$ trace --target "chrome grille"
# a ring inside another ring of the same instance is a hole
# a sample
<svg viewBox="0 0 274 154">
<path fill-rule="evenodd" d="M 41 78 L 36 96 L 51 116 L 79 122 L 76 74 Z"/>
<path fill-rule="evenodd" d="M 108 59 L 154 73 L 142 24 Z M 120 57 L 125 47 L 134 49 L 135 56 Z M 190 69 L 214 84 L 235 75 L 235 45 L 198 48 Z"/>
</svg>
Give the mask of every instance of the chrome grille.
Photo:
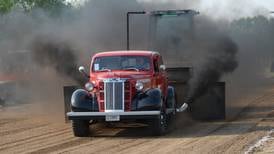
<svg viewBox="0 0 274 154">
<path fill-rule="evenodd" d="M 124 80 L 118 79 L 109 79 L 104 81 L 104 90 L 105 96 L 104 94 L 105 109 L 106 111 L 111 110 L 120 110 L 118 111 L 124 110 Z"/>
</svg>

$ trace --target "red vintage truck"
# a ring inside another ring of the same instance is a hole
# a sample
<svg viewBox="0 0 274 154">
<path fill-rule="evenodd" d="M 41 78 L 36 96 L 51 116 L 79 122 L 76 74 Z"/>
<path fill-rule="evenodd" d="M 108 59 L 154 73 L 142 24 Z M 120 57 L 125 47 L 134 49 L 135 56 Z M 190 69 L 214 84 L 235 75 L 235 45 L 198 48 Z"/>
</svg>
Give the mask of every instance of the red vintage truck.
<svg viewBox="0 0 274 154">
<path fill-rule="evenodd" d="M 72 94 L 71 101 L 71 112 L 67 113 L 69 119 L 72 120 L 73 129 L 75 136 L 88 136 L 89 128 L 90 121 L 107 121 L 105 122 L 121 121 L 131 119 L 147 119 L 157 134 L 162 134 L 166 132 L 167 127 L 169 120 L 176 112 L 175 103 L 175 93 L 174 88 L 168 85 L 167 75 L 161 55 L 157 52 L 149 51 L 114 51 L 112 52 L 104 52 L 96 54 L 93 56 L 90 69 L 90 75 L 85 72 L 83 67 L 80 67 L 80 71 L 90 80 L 85 85 L 85 89 L 78 89 Z"/>
<path fill-rule="evenodd" d="M 74 135 L 81 137 L 89 135 L 89 125 L 98 122 L 105 122 L 110 123 L 129 120 L 133 122 L 136 120 L 148 124 L 156 135 L 161 135 L 166 133 L 171 120 L 173 120 L 177 112 L 188 111 L 193 118 L 200 120 L 219 120 L 225 118 L 225 86 L 224 82 L 218 82 L 210 87 L 204 95 L 197 98 L 192 102 L 184 103 L 187 97 L 188 86 L 188 82 L 192 75 L 193 68 L 184 66 L 181 62 L 183 58 L 174 51 L 175 48 L 168 49 L 162 48 L 158 48 L 160 44 L 167 47 L 175 45 L 167 40 L 178 40 L 172 36 L 166 36 L 167 41 L 162 41 L 166 44 L 159 43 L 158 34 L 156 30 L 160 30 L 160 27 L 165 28 L 165 30 L 173 30 L 167 27 L 169 23 L 173 24 L 172 20 L 181 20 L 182 24 L 186 24 L 189 28 L 182 28 L 182 34 L 192 31 L 193 16 L 198 12 L 191 10 L 168 10 L 166 11 L 138 12 L 127 12 L 127 50 L 123 51 L 114 51 L 97 53 L 92 57 L 89 74 L 82 65 L 79 70 L 88 80 L 84 87 L 74 86 L 68 86 L 64 87 L 64 97 L 66 118 L 72 121 Z M 149 15 L 150 19 L 149 26 L 149 34 L 148 51 L 129 50 L 129 16 L 134 14 Z M 160 52 L 165 55 L 164 59 L 169 59 L 169 64 L 172 62 L 180 62 L 174 66 L 166 66 Z M 170 58 L 168 53 L 174 54 Z M 168 21 L 160 22 L 164 19 Z"/>
</svg>

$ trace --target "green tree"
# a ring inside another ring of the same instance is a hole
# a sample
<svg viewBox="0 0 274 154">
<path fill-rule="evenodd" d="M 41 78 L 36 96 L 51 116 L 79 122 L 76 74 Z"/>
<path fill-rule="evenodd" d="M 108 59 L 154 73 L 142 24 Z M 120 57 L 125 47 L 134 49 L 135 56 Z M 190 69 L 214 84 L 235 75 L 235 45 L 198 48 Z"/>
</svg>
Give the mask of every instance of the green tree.
<svg viewBox="0 0 274 154">
<path fill-rule="evenodd" d="M 22 8 L 24 11 L 29 12 L 33 10 L 34 9 L 42 9 L 50 13 L 51 14 L 55 15 L 59 13 L 64 9 L 72 7 L 71 6 L 71 4 L 66 2 L 66 0 L 1 0 L 0 3 L 0 13 L 5 13 L 9 12 L 12 8 L 17 7 Z"/>
<path fill-rule="evenodd" d="M 54 13 L 58 13 L 63 9 L 70 7 L 71 5 L 64 0 L 16 0 L 16 3 L 20 6 L 26 11 L 31 11 L 32 9 L 39 8 L 50 12 L 56 14 Z"/>
<path fill-rule="evenodd" d="M 0 3 L 0 13 L 6 13 L 10 11 L 13 7 L 15 4 L 14 0 L 1 0 Z"/>
</svg>

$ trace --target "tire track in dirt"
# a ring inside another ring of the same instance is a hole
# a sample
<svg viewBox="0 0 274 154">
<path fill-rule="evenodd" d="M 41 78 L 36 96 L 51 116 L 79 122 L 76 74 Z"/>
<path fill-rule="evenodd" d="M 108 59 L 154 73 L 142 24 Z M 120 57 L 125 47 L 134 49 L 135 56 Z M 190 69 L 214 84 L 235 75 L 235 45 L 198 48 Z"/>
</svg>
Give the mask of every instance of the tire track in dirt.
<svg viewBox="0 0 274 154">
<path fill-rule="evenodd" d="M 146 153 L 168 153 L 173 152 L 174 148 L 176 148 L 183 145 L 189 145 L 199 141 L 199 136 L 205 136 L 215 131 L 219 127 L 208 125 L 207 125 L 196 123 L 186 128 L 182 128 L 182 129 L 186 129 L 186 131 L 177 131 L 169 135 L 150 139 L 149 143 L 145 145 L 140 145 L 133 147 L 125 148 L 124 150 L 120 150 L 119 153 Z M 195 136 L 189 135 L 188 133 L 192 134 L 195 132 Z M 135 149 L 141 149 L 136 151 Z M 197 130 L 196 133 L 194 130 Z"/>
<path fill-rule="evenodd" d="M 19 140 L 8 142 L 4 144 L 1 144 L 0 147 L 0 151 L 11 148 L 14 148 L 14 146 L 20 146 L 25 144 L 30 143 L 41 140 L 42 139 L 50 139 L 50 137 L 57 136 L 64 134 L 69 133 L 69 130 L 65 129 L 63 130 L 58 130 L 50 132 L 45 133 L 41 133 L 38 135 L 25 138 L 23 138 Z"/>
<path fill-rule="evenodd" d="M 258 124 L 262 119 L 263 118 L 247 120 L 245 118 L 242 122 L 241 119 L 243 117 L 248 117 L 249 112 L 256 110 L 256 106 L 254 107 L 248 107 L 241 113 L 239 117 L 230 122 L 225 124 L 217 130 L 205 137 L 204 137 L 194 144 L 189 145 L 187 146 L 185 145 L 177 150 L 177 152 L 188 151 L 190 151 L 198 153 L 202 152 L 205 153 L 209 153 L 213 151 L 217 153 L 221 153 L 228 150 L 225 148 L 229 148 L 231 143 L 239 142 L 238 139 L 241 138 L 242 134 L 249 132 Z M 273 99 L 274 94 L 267 94 L 269 95 L 264 95 L 264 98 L 259 97 L 261 98 L 254 100 L 250 105 L 254 104 L 259 106 L 266 105 L 272 102 L 274 98 Z M 241 149 L 239 150 L 244 150 L 244 145 L 241 146 L 240 147 L 238 143 L 237 147 Z M 235 126 L 235 122 L 239 122 L 239 124 Z M 248 124 L 244 125 L 242 123 L 243 121 Z M 198 150 L 194 147 L 199 147 L 199 149 Z M 249 125 L 248 122 L 252 122 Z M 201 151 L 199 150 L 204 149 Z"/>
<path fill-rule="evenodd" d="M 75 140 L 76 139 L 72 136 L 71 136 L 70 132 L 64 132 L 66 133 L 61 132 L 63 133 L 58 133 L 47 135 L 45 138 L 45 136 L 24 142 L 23 144 L 16 144 L 16 143 L 2 150 L 1 151 L 1 152 L 6 153 L 29 153 L 30 151 L 34 151 L 39 149 L 55 145 L 61 143 L 66 142 L 71 140 Z"/>
<path fill-rule="evenodd" d="M 111 149 L 114 147 L 112 142 L 115 140 L 115 142 L 123 142 L 122 145 L 128 144 L 132 141 L 136 141 L 136 139 L 128 139 L 124 138 L 120 139 L 121 138 L 103 137 L 92 137 L 90 138 L 82 138 L 78 140 L 74 141 L 72 141 L 56 145 L 42 149 L 35 151 L 32 152 L 35 153 L 49 153 L 47 152 L 65 153 L 69 152 L 70 153 L 80 153 L 86 149 L 90 149 L 93 146 L 97 146 L 92 148 L 92 152 L 94 153 L 104 151 L 104 149 Z M 112 130 L 112 134 L 114 132 L 121 129 L 113 128 L 114 129 L 108 128 L 109 129 L 103 128 L 97 128 L 97 130 L 93 130 L 96 134 L 102 132 L 100 131 L 104 130 L 106 131 L 101 134 L 103 136 L 108 134 L 109 133 L 107 132 Z M 100 132 L 95 132 L 98 131 Z M 115 146 L 117 145 L 116 143 Z"/>
<path fill-rule="evenodd" d="M 4 125 L 16 122 L 25 120 L 27 119 L 14 119 L 10 118 L 12 119 L 0 119 L 0 128 L 2 124 L 3 125 Z"/>
<path fill-rule="evenodd" d="M 48 153 L 52 152 L 61 153 L 61 151 L 57 152 L 56 151 L 60 150 L 61 148 L 61 150 L 69 148 L 71 148 L 75 149 L 75 146 L 79 146 L 84 145 L 86 146 L 86 143 L 90 143 L 88 145 L 98 144 L 100 140 L 96 140 L 96 142 L 92 141 L 92 139 L 88 138 L 77 138 L 77 139 L 70 141 L 58 144 L 55 144 L 55 145 L 44 148 L 39 149 L 35 151 L 35 150 L 29 153 L 34 154 L 41 154 Z M 94 144 L 90 144 L 91 141 Z M 103 141 L 102 139 L 101 141 Z"/>
<path fill-rule="evenodd" d="M 107 146 L 108 145 L 105 149 L 103 146 L 96 147 L 93 152 L 96 153 L 107 153 L 116 152 L 120 152 L 123 150 L 121 149 L 126 149 L 130 147 L 137 147 L 141 145 L 144 145 L 149 144 L 153 141 L 150 139 L 141 138 L 137 139 L 115 139 L 109 142 L 106 142 Z"/>
<path fill-rule="evenodd" d="M 104 141 L 99 144 L 97 144 L 96 138 L 93 143 L 89 144 L 88 144 L 80 148 L 74 149 L 68 152 L 71 153 L 110 153 L 104 150 L 108 150 L 117 147 L 121 145 L 125 145 L 130 144 L 133 142 L 135 142 L 136 145 L 143 144 L 147 143 L 149 140 L 141 139 L 136 139 L 130 140 L 122 138 L 123 139 L 114 138 L 116 139 L 110 138 L 106 138 Z"/>
<path fill-rule="evenodd" d="M 17 137 L 15 138 L 14 138 L 9 135 L 4 136 L 0 137 L 4 140 L 0 140 L 0 146 L 12 143 L 14 143 L 35 138 L 38 137 L 46 135 L 48 135 L 48 133 L 53 133 L 57 131 L 61 131 L 68 130 L 68 128 L 64 128 L 60 127 L 60 128 L 52 126 L 53 125 L 47 125 L 47 126 L 35 128 L 31 131 L 22 132 L 15 134 L 12 135 Z"/>
<path fill-rule="evenodd" d="M 29 150 L 27 149 L 32 147 L 31 146 L 27 146 L 28 144 L 35 145 L 35 143 L 39 143 L 45 141 L 50 141 L 52 137 L 59 137 L 63 135 L 71 135 L 71 130 L 69 126 L 62 123 L 63 124 L 53 124 L 48 121 L 45 118 L 45 120 L 41 117 L 37 117 L 33 118 L 29 118 L 19 122 L 6 124 L 5 127 L 0 127 L 2 131 L 0 131 L 1 136 L 0 145 L 0 152 L 3 153 L 13 153 L 24 152 L 24 150 Z M 19 149 L 23 146 L 22 150 L 17 150 L 15 149 Z"/>
<path fill-rule="evenodd" d="M 111 149 L 106 149 L 101 152 L 112 153 L 116 153 L 124 151 L 130 147 L 136 147 L 141 145 L 148 144 L 149 142 L 149 140 L 136 139 L 131 142 L 125 143 L 127 144 L 122 144 Z"/>
<path fill-rule="evenodd" d="M 128 147 L 127 149 L 126 147 L 124 148 L 119 150 L 120 153 L 129 153 L 127 152 L 136 153 L 148 153 L 149 150 L 147 149 L 151 149 L 151 153 L 155 151 L 155 149 L 157 149 L 162 148 L 160 147 L 164 145 L 167 146 L 164 144 L 170 145 L 168 144 L 174 143 L 174 142 L 179 140 L 177 139 L 165 139 L 167 138 L 163 139 L 158 139 L 152 140 L 152 139 L 145 144 L 140 144 L 134 147 L 136 148 L 136 149 Z M 173 141 L 170 143 L 171 140 Z"/>
<path fill-rule="evenodd" d="M 99 135 L 96 137 L 91 137 L 89 142 L 81 144 L 75 147 L 67 146 L 68 145 L 67 143 L 65 147 L 61 145 L 62 149 L 58 144 L 59 150 L 54 149 L 57 151 L 52 151 L 51 148 L 56 148 L 54 147 L 50 147 L 39 151 L 34 153 L 40 153 L 40 152 L 44 153 L 46 150 L 46 153 L 50 151 L 50 152 L 59 153 L 100 153 L 104 152 L 103 153 L 107 150 L 111 149 L 115 149 L 120 146 L 124 146 L 128 145 L 129 146 L 141 144 L 148 141 L 140 141 L 145 139 L 136 138 L 132 138 L 115 136 L 116 133 L 120 133 L 118 132 L 124 129 L 116 128 L 105 128 L 99 127 L 92 130 L 95 132 L 93 133 Z"/>
<path fill-rule="evenodd" d="M 251 128 L 244 133 L 240 134 L 236 137 L 235 137 L 230 140 L 227 139 L 225 144 L 221 145 L 216 148 L 216 151 L 221 152 L 219 153 L 225 152 L 230 153 L 234 153 L 238 151 L 245 151 L 250 143 L 264 136 L 265 132 L 270 130 L 273 128 L 274 124 L 273 125 L 274 120 L 266 122 L 264 122 L 264 118 L 253 124 Z M 243 146 L 238 146 L 241 145 Z"/>
<path fill-rule="evenodd" d="M 23 128 L 13 129 L 15 130 L 9 130 L 2 132 L 0 132 L 0 136 L 8 135 L 17 133 L 22 132 L 28 130 L 28 131 L 36 128 L 47 126 L 49 124 L 40 124 L 42 125 L 31 126 L 27 126 Z"/>
<path fill-rule="evenodd" d="M 141 145 L 136 147 L 130 147 L 123 150 L 119 150 L 119 153 L 129 153 L 127 152 L 134 153 L 136 153 L 131 151 L 136 151 L 133 149 L 142 149 L 137 152 L 138 153 L 146 153 L 149 151 L 153 153 L 170 153 L 175 148 L 180 147 L 183 145 L 191 145 L 200 140 L 200 137 L 207 136 L 217 131 L 223 127 L 224 127 L 225 123 L 226 122 L 215 122 L 219 124 L 215 125 L 212 125 L 212 122 L 208 123 L 194 122 L 185 127 L 178 127 L 173 133 L 169 134 L 168 135 L 150 139 L 151 140 L 149 144 L 145 145 Z M 161 146 L 164 145 L 166 146 Z"/>
<path fill-rule="evenodd" d="M 123 138 L 115 140 L 116 142 L 120 142 L 120 144 L 114 144 L 111 142 L 107 143 L 103 143 L 106 145 L 107 144 L 113 145 L 104 148 L 100 148 L 92 149 L 92 152 L 97 153 L 111 153 L 115 152 L 120 153 L 126 153 L 131 152 L 129 153 L 134 153 L 134 151 L 137 151 L 137 153 L 141 153 L 145 152 L 150 151 L 150 152 L 160 148 L 162 148 L 164 147 L 160 145 L 166 145 L 164 146 L 165 148 L 167 144 L 173 144 L 178 141 L 180 141 L 180 138 L 176 135 L 173 132 L 172 134 L 165 136 L 161 137 L 157 137 L 143 138 L 145 137 L 139 138 L 129 140 L 128 138 Z M 205 129 L 208 131 L 203 131 L 204 129 L 199 128 L 200 132 L 199 135 L 206 134 L 207 134 L 215 130 L 216 128 L 217 127 L 213 127 L 209 129 Z M 184 139 L 183 141 L 186 143 L 192 143 L 198 140 L 198 139 L 195 140 L 191 139 L 191 141 L 188 137 L 189 140 Z M 75 151 L 72 153 L 76 152 L 85 151 L 91 148 L 84 148 L 86 149 L 82 149 L 79 151 Z M 120 141 L 121 140 L 126 140 L 125 143 Z M 178 140 L 177 138 L 174 139 L 173 136 L 177 136 Z"/>
<path fill-rule="evenodd" d="M 176 132 L 174 132 L 171 136 L 167 136 L 167 139 L 163 139 L 162 141 L 155 144 L 150 147 L 148 146 L 145 150 L 144 148 L 144 152 L 150 150 L 148 149 L 152 149 L 153 152 L 151 153 L 172 153 L 174 149 L 175 149 L 182 146 L 183 145 L 189 145 L 199 141 L 201 136 L 206 136 L 217 130 L 220 126 L 209 125 L 196 123 L 196 124 L 193 125 L 189 127 L 185 130 L 180 130 Z M 124 152 L 122 153 L 125 153 L 129 152 L 128 150 Z M 195 133 L 195 134 L 192 133 L 196 132 Z M 161 146 L 164 145 L 166 146 Z"/>
<path fill-rule="evenodd" d="M 177 150 L 179 151 L 177 152 L 186 151 L 192 151 L 197 153 L 201 153 L 201 152 L 205 153 L 209 153 L 213 151 L 217 153 L 220 153 L 218 147 L 222 146 L 223 148 L 227 148 L 223 146 L 228 144 L 226 143 L 230 140 L 233 140 L 238 137 L 237 133 L 246 133 L 244 132 L 250 128 L 248 127 L 244 128 L 241 128 L 236 134 L 232 133 L 230 135 L 229 131 L 227 134 L 222 134 L 214 133 L 209 135 L 202 138 L 197 142 L 193 143 L 195 144 L 181 146 L 181 148 Z M 195 147 L 199 147 L 200 148 L 195 148 Z M 221 150 L 225 150 L 225 151 L 227 150 L 223 149 Z"/>
<path fill-rule="evenodd" d="M 17 153 L 17 152 L 24 153 L 47 153 L 51 151 L 55 151 L 59 149 L 71 148 L 73 146 L 77 146 L 85 143 L 90 141 L 91 140 L 86 140 L 82 138 L 80 139 L 73 136 L 72 133 L 70 126 L 66 125 L 62 125 L 56 126 L 56 128 L 60 128 L 63 126 L 67 127 L 66 128 L 62 130 L 54 130 L 53 128 L 53 133 L 48 133 L 38 137 L 33 137 L 30 139 L 26 141 L 21 141 L 21 143 L 13 143 L 13 145 L 9 145 L 9 147 L 6 147 L 4 152 L 8 152 Z M 53 127 L 51 125 L 47 127 Z M 40 134 L 42 130 L 40 130 Z M 24 147 L 29 147 L 27 148 Z"/>
<path fill-rule="evenodd" d="M 19 120 L 15 119 L 15 122 L 10 122 L 6 124 L 0 126 L 0 134 L 1 134 L 5 135 L 6 133 L 4 132 L 8 132 L 17 131 L 19 129 L 23 129 L 32 127 L 44 125 L 49 124 L 48 122 L 39 120 L 29 119 Z"/>
<path fill-rule="evenodd" d="M 97 144 L 104 144 L 104 143 L 106 139 L 107 138 L 90 138 L 90 141 L 85 143 L 79 144 L 81 145 L 73 146 L 69 146 L 57 149 L 58 150 L 52 151 L 48 148 L 47 148 L 50 153 L 56 153 L 60 154 L 65 153 L 73 153 L 71 152 L 76 151 L 83 148 L 84 147 L 89 147 L 93 146 Z"/>
<path fill-rule="evenodd" d="M 239 136 L 240 137 L 235 137 L 235 138 L 229 141 L 225 144 L 223 146 L 219 146 L 216 150 L 217 151 L 221 153 L 221 152 L 226 153 L 236 153 L 240 151 L 241 151 L 242 154 L 244 150 L 248 148 L 250 143 L 255 140 L 264 136 L 265 132 L 264 130 L 256 130 L 245 133 Z M 242 146 L 239 146 L 240 145 Z"/>
</svg>

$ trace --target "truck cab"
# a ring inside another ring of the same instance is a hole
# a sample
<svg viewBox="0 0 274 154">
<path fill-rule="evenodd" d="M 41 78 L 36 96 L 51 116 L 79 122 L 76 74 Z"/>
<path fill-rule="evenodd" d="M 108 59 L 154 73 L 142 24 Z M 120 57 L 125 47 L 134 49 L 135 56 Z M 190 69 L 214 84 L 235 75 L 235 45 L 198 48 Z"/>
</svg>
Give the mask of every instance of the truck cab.
<svg viewBox="0 0 274 154">
<path fill-rule="evenodd" d="M 67 113 L 68 118 L 72 121 L 74 136 L 87 136 L 89 131 L 89 126 L 93 121 L 106 122 L 111 122 L 129 120 L 129 119 L 134 120 L 144 119 L 144 121 L 149 121 L 151 125 L 157 134 L 162 134 L 167 131 L 168 117 L 176 112 L 175 106 L 174 91 L 172 87 L 168 87 L 168 81 L 167 76 L 161 55 L 157 52 L 151 51 L 140 51 L 133 50 L 129 51 L 114 51 L 97 53 L 92 58 L 89 72 L 88 74 L 82 66 L 78 69 L 88 78 L 88 80 L 83 89 L 78 89 L 73 92 L 71 99 L 71 112 Z"/>
</svg>

